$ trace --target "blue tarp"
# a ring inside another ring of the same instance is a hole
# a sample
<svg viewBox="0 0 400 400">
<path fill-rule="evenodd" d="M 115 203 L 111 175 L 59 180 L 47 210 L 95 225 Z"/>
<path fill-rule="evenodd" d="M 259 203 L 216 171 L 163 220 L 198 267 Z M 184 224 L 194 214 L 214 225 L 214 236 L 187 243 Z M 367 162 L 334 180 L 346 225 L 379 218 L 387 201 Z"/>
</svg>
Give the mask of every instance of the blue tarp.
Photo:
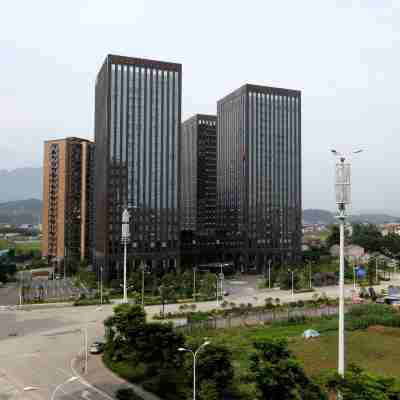
<svg viewBox="0 0 400 400">
<path fill-rule="evenodd" d="M 0 250 L 0 257 L 7 255 L 9 253 L 10 249 L 3 249 L 5 250 Z"/>
</svg>

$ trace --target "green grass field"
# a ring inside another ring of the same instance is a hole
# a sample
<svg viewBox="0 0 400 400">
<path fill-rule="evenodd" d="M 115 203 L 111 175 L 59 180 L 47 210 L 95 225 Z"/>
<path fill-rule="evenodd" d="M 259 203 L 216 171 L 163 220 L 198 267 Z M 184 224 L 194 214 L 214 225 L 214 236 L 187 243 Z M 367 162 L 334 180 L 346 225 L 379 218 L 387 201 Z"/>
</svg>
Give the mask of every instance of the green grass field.
<svg viewBox="0 0 400 400">
<path fill-rule="evenodd" d="M 35 241 L 24 243 L 15 243 L 16 254 L 19 254 L 29 252 L 33 250 L 34 251 L 40 251 L 41 249 L 41 241 L 37 240 L 39 241 Z"/>
<path fill-rule="evenodd" d="M 320 338 L 305 340 L 301 336 L 305 329 L 312 328 L 317 329 L 322 328 L 325 323 L 316 321 L 305 325 L 297 325 L 281 327 L 271 327 L 241 328 L 222 330 L 214 330 L 199 332 L 198 335 L 202 337 L 209 337 L 213 343 L 223 344 L 232 350 L 236 373 L 238 378 L 245 376 L 249 363 L 249 356 L 253 350 L 252 343 L 256 340 L 271 337 L 283 336 L 288 338 L 290 348 L 303 364 L 306 372 L 312 375 L 318 374 L 324 369 L 335 369 L 337 365 L 337 331 L 323 332 Z M 368 329 L 346 333 L 346 363 L 356 363 L 370 372 L 380 374 L 400 377 L 400 328 L 372 327 Z"/>
<path fill-rule="evenodd" d="M 11 241 L 4 239 L 0 239 L 0 250 L 11 248 L 15 248 L 16 250 L 16 254 L 23 254 L 27 252 L 34 251 L 40 251 L 41 249 L 41 240 L 23 243 L 15 243 Z"/>
<path fill-rule="evenodd" d="M 396 377 L 400 376 L 400 328 L 378 327 L 370 327 L 369 329 L 356 331 L 347 334 L 346 339 L 346 363 L 355 363 L 365 369 L 369 372 L 379 374 Z M 320 373 L 322 369 L 337 368 L 337 332 L 329 332 L 319 338 L 306 341 L 301 339 L 297 339 L 291 343 L 291 348 L 299 359 L 303 362 L 305 369 L 311 376 Z"/>
</svg>

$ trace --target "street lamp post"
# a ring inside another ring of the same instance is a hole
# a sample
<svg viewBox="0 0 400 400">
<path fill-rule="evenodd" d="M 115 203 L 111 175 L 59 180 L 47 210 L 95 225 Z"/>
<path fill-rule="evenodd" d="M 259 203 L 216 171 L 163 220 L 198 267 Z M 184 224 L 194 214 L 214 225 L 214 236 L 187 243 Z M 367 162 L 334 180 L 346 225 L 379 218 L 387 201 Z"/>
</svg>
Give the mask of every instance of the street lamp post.
<svg viewBox="0 0 400 400">
<path fill-rule="evenodd" d="M 313 262 L 309 261 L 309 288 L 312 289 L 312 263 Z"/>
<path fill-rule="evenodd" d="M 66 272 L 67 256 L 67 248 L 65 245 L 64 252 L 64 281 L 66 278 Z"/>
<path fill-rule="evenodd" d="M 88 370 L 88 329 L 87 324 L 82 330 L 83 335 L 84 347 L 84 353 L 83 355 L 85 360 L 84 363 L 84 369 L 86 374 Z"/>
<path fill-rule="evenodd" d="M 195 303 L 196 299 L 196 267 L 194 267 L 193 270 L 193 300 Z"/>
<path fill-rule="evenodd" d="M 100 266 L 100 302 L 102 306 L 103 298 L 103 281 L 102 276 L 103 268 L 104 267 Z"/>
<path fill-rule="evenodd" d="M 335 150 L 331 150 L 333 155 L 340 160 L 336 164 L 335 184 L 336 194 L 336 201 L 338 209 L 338 218 L 340 226 L 340 265 L 339 288 L 339 327 L 338 350 L 338 374 L 344 377 L 345 364 L 344 359 L 344 305 L 344 228 L 346 217 L 346 205 L 350 205 L 350 163 L 345 163 L 346 158 Z M 352 153 L 359 153 L 363 150 L 358 150 Z M 341 393 L 339 393 L 339 398 L 342 398 Z"/>
<path fill-rule="evenodd" d="M 294 297 L 294 270 L 292 269 L 288 269 L 288 272 L 291 273 L 291 296 Z"/>
<path fill-rule="evenodd" d="M 377 285 L 379 283 L 378 268 L 378 259 L 377 256 L 375 262 L 376 260 L 376 281 Z"/>
<path fill-rule="evenodd" d="M 271 264 L 272 260 L 270 259 L 269 258 L 268 265 L 268 284 L 270 290 L 271 288 Z"/>
<path fill-rule="evenodd" d="M 141 265 L 142 275 L 142 307 L 144 307 L 144 302 L 145 284 L 145 280 L 146 264 L 142 261 Z"/>
<path fill-rule="evenodd" d="M 210 344 L 210 341 L 206 341 L 195 351 L 193 351 L 193 350 L 181 347 L 182 348 L 178 348 L 178 351 L 183 352 L 189 352 L 192 354 L 193 358 L 193 400 L 196 400 L 196 358 L 198 353 L 206 346 Z"/>
<path fill-rule="evenodd" d="M 129 222 L 130 216 L 129 212 L 126 208 L 123 212 L 122 217 L 122 241 L 124 245 L 124 249 L 123 280 L 123 303 L 128 303 L 127 290 L 127 244 L 129 240 L 130 235 Z"/>
</svg>

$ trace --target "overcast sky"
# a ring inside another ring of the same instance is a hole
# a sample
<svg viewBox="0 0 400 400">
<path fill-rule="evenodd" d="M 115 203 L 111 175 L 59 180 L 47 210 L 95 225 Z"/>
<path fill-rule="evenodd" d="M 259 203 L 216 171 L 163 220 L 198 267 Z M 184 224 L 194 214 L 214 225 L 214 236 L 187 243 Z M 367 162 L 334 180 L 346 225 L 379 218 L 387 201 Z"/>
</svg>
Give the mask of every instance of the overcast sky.
<svg viewBox="0 0 400 400">
<path fill-rule="evenodd" d="M 303 207 L 334 209 L 333 180 L 333 160 L 329 151 L 332 147 L 347 151 L 361 146 L 366 151 L 353 160 L 353 210 L 386 210 L 400 212 L 399 174 L 400 126 L 400 2 L 379 0 L 353 1 L 308 1 L 162 0 L 22 1 L 14 0 L 3 3 L 0 18 L 0 169 L 11 169 L 28 166 L 41 166 L 43 141 L 66 136 L 93 137 L 94 103 L 94 84 L 97 72 L 108 53 L 178 62 L 183 64 L 183 119 L 195 113 L 216 113 L 216 100 L 245 83 L 253 83 L 302 90 Z"/>
</svg>

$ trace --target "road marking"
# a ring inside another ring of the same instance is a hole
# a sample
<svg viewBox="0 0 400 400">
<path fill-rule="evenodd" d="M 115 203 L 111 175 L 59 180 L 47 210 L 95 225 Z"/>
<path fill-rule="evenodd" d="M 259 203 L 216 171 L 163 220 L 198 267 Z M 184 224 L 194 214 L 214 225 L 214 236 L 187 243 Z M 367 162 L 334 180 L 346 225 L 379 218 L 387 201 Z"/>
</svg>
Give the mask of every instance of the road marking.
<svg viewBox="0 0 400 400">
<path fill-rule="evenodd" d="M 85 390 L 81 393 L 81 397 L 86 400 L 91 400 L 90 397 L 90 392 L 86 390 Z"/>
<path fill-rule="evenodd" d="M 74 376 L 76 376 L 79 378 L 79 382 L 80 382 L 88 387 L 94 391 L 98 393 L 104 397 L 108 400 L 114 400 L 116 399 L 112 397 L 106 393 L 92 385 L 83 378 L 75 369 L 73 365 L 75 363 L 76 357 L 73 357 L 70 362 L 70 366 Z"/>
</svg>

